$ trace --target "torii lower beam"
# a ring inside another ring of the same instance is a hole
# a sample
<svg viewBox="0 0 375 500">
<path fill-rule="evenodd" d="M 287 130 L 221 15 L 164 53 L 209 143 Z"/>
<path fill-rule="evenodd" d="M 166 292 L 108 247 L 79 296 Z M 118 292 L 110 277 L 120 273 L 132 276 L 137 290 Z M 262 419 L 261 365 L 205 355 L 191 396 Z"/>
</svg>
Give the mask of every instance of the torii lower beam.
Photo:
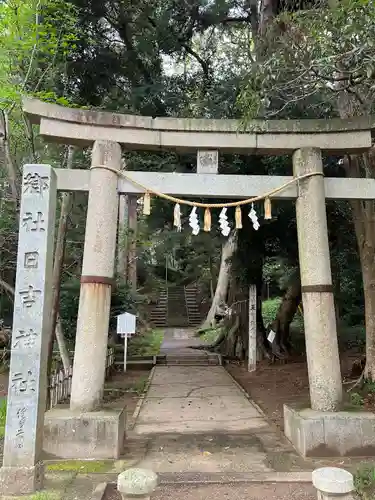
<svg viewBox="0 0 375 500">
<path fill-rule="evenodd" d="M 290 176 L 233 175 L 166 173 L 131 171 L 126 173 L 131 178 L 144 185 L 162 193 L 184 197 L 240 198 L 245 198 L 262 195 L 271 190 L 277 188 L 294 178 Z M 371 200 L 375 199 L 375 179 L 353 178 L 324 178 L 325 199 L 352 199 Z M 76 170 L 56 169 L 58 191 L 79 191 L 84 192 L 89 190 L 91 170 Z M 118 194 L 143 194 L 144 190 L 136 186 L 126 179 L 119 177 L 118 182 Z M 292 200 L 297 199 L 298 189 L 297 183 L 290 186 L 272 197 L 276 199 Z"/>
</svg>

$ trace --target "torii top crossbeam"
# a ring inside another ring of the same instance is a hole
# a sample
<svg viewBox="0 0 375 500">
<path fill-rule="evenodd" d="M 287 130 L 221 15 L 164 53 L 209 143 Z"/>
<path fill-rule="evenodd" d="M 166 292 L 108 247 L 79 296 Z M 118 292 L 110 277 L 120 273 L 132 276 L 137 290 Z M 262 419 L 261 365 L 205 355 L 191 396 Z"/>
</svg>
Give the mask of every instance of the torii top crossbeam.
<svg viewBox="0 0 375 500">
<path fill-rule="evenodd" d="M 96 140 L 111 140 L 124 145 L 127 149 L 146 150 L 164 150 L 195 151 L 199 149 L 217 149 L 224 152 L 275 155 L 290 154 L 297 149 L 305 147 L 314 147 L 333 154 L 361 152 L 370 148 L 372 131 L 375 130 L 375 118 L 371 116 L 354 118 L 346 120 L 337 119 L 325 120 L 254 120 L 248 123 L 245 129 L 238 120 L 163 118 L 155 118 L 100 111 L 74 109 L 27 98 L 23 102 L 23 109 L 33 123 L 40 124 L 40 134 L 47 140 L 83 146 L 91 145 Z"/>
</svg>

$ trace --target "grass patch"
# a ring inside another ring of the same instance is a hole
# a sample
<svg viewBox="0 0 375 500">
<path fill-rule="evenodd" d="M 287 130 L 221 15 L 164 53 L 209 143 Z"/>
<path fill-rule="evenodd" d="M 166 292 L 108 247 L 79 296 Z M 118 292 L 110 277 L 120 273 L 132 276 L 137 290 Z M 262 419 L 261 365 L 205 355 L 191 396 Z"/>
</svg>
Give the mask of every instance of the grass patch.
<svg viewBox="0 0 375 500">
<path fill-rule="evenodd" d="M 262 314 L 264 322 L 266 326 L 274 320 L 279 308 L 282 301 L 282 297 L 276 297 L 262 302 Z M 291 324 L 294 330 L 303 332 L 303 316 L 298 309 Z"/>
<path fill-rule="evenodd" d="M 274 320 L 279 307 L 282 300 L 281 297 L 276 297 L 262 302 L 262 314 L 264 322 L 266 326 Z"/>
<path fill-rule="evenodd" d="M 15 496 L 9 497 L 5 497 L 6 499 L 19 500 L 62 500 L 62 493 L 58 491 L 52 490 L 48 490 L 50 491 L 45 491 L 37 492 L 31 495 L 29 495 L 18 497 L 13 497 Z"/>
<path fill-rule="evenodd" d="M 51 463 L 46 466 L 47 471 L 63 472 L 67 472 L 90 473 L 105 473 L 113 468 L 113 461 L 93 461 L 75 460 L 70 461 L 64 461 Z"/>
<path fill-rule="evenodd" d="M 375 382 L 366 382 L 354 392 L 351 392 L 345 396 L 350 400 L 346 403 L 351 407 L 350 410 L 355 411 L 367 410 L 365 411 L 375 412 Z"/>
<path fill-rule="evenodd" d="M 6 415 L 7 409 L 7 401 L 5 397 L 1 402 L 0 405 L 0 438 L 3 438 L 5 434 Z"/>
<path fill-rule="evenodd" d="M 122 389 L 118 389 L 109 387 L 107 390 L 110 391 L 114 391 L 118 390 L 119 392 L 126 393 L 134 393 L 138 395 L 140 395 L 144 393 L 148 379 L 148 377 L 144 376 L 136 380 L 127 380 L 126 377 L 122 383 L 121 388 Z"/>
<path fill-rule="evenodd" d="M 221 333 L 222 331 L 222 327 L 209 327 L 205 329 L 203 329 L 198 331 L 199 336 L 204 343 L 209 344 L 213 344 Z"/>
<path fill-rule="evenodd" d="M 138 395 L 140 395 L 144 393 L 148 379 L 147 377 L 142 377 L 133 384 L 132 385 L 129 389 L 129 392 L 134 392 Z"/>
<path fill-rule="evenodd" d="M 365 467 L 357 470 L 354 476 L 354 483 L 357 495 L 360 500 L 373 500 L 375 497 L 375 467 Z"/>
<path fill-rule="evenodd" d="M 155 329 L 134 337 L 129 341 L 128 346 L 128 357 L 135 356 L 151 356 L 159 354 L 164 334 L 163 330 Z"/>
</svg>

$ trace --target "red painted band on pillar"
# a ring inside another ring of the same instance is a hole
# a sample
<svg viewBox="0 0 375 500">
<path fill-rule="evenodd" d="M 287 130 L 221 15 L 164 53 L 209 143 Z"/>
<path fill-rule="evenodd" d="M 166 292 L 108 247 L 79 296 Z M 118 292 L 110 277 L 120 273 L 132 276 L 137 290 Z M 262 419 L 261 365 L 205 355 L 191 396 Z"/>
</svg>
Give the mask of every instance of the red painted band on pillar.
<svg viewBox="0 0 375 500">
<path fill-rule="evenodd" d="M 330 285 L 326 284 L 327 285 L 310 285 L 302 286 L 301 289 L 302 293 L 333 293 L 333 285 L 329 284 Z"/>
<path fill-rule="evenodd" d="M 89 276 L 85 275 L 87 276 L 81 276 L 80 284 L 103 284 L 111 286 L 115 286 L 115 280 L 112 278 L 100 276 Z"/>
</svg>

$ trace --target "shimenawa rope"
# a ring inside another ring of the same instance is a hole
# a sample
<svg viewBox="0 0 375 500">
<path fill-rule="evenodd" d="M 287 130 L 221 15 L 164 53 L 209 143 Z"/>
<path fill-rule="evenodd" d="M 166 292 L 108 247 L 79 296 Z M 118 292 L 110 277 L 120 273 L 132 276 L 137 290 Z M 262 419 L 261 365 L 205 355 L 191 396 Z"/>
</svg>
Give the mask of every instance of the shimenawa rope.
<svg viewBox="0 0 375 500">
<path fill-rule="evenodd" d="M 203 208 L 214 208 L 237 207 L 253 203 L 265 199 L 269 199 L 274 195 L 284 190 L 291 185 L 302 180 L 315 176 L 324 176 L 324 174 L 320 172 L 312 172 L 294 178 L 280 186 L 262 195 L 234 202 L 224 203 L 203 203 L 195 201 L 186 200 L 163 193 L 146 186 L 137 181 L 123 171 L 114 168 L 106 165 L 92 165 L 89 170 L 98 169 L 104 169 L 110 171 L 123 178 L 135 186 L 139 187 L 140 189 L 144 190 L 145 195 L 149 194 L 168 200 L 177 204 Z"/>
</svg>

